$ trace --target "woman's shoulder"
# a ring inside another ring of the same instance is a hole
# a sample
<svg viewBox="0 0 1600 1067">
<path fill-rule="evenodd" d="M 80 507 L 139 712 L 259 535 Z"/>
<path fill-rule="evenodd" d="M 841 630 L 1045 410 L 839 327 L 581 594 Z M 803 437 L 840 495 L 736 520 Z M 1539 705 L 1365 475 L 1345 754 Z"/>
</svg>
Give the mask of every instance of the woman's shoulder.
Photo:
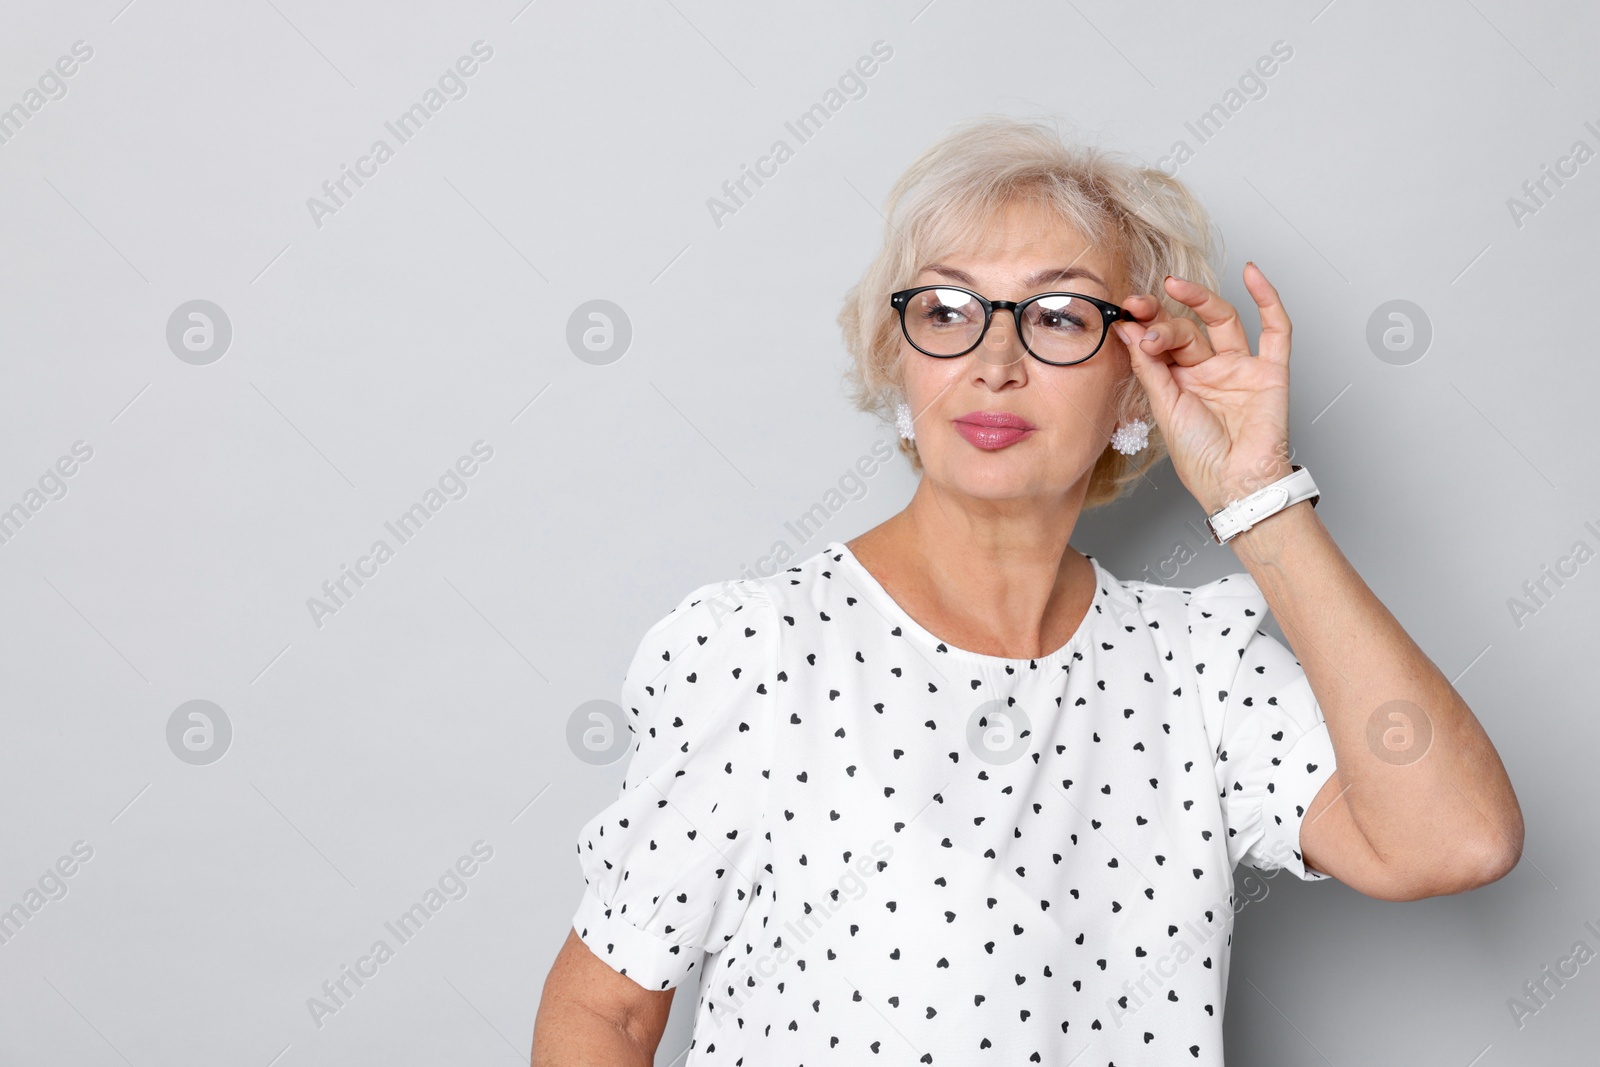
<svg viewBox="0 0 1600 1067">
<path fill-rule="evenodd" d="M 1248 571 L 1233 572 L 1202 583 L 1176 584 L 1140 579 L 1117 579 L 1102 562 L 1100 568 L 1103 574 L 1129 597 L 1141 601 L 1160 605 L 1221 604 L 1232 601 L 1264 599 L 1259 587 Z"/>
<path fill-rule="evenodd" d="M 724 579 L 697 587 L 686 600 L 697 597 L 746 598 L 781 608 L 801 600 L 810 601 L 827 592 L 831 592 L 838 583 L 831 580 L 840 574 L 847 561 L 839 543 L 830 542 L 810 552 L 796 551 L 781 542 L 737 577 Z"/>
<path fill-rule="evenodd" d="M 647 641 L 660 638 L 664 634 L 695 633 L 697 645 L 706 646 L 710 633 L 719 631 L 731 620 L 738 618 L 747 621 L 770 613 L 771 598 L 762 580 L 735 578 L 704 582 L 694 586 L 680 596 L 674 606 L 652 624 L 644 635 Z"/>
<path fill-rule="evenodd" d="M 1149 624 L 1188 633 L 1218 631 L 1225 637 L 1231 628 L 1246 625 L 1253 630 L 1268 612 L 1265 599 L 1253 577 L 1246 571 L 1233 572 L 1205 582 L 1185 585 L 1169 584 L 1141 579 L 1116 579 L 1102 564 L 1101 571 L 1109 581 L 1103 586 L 1111 605 L 1110 612 L 1114 617 L 1129 614 L 1145 618 Z"/>
<path fill-rule="evenodd" d="M 694 644 L 702 647 L 713 644 L 711 637 L 737 618 L 747 630 L 766 625 L 767 637 L 777 640 L 777 628 L 766 624 L 775 619 L 792 618 L 806 606 L 831 592 L 829 566 L 836 565 L 837 554 L 826 546 L 806 555 L 776 551 L 739 575 L 697 583 L 679 596 L 674 605 L 654 622 L 644 634 L 647 644 L 657 644 L 663 637 L 692 639 Z"/>
</svg>

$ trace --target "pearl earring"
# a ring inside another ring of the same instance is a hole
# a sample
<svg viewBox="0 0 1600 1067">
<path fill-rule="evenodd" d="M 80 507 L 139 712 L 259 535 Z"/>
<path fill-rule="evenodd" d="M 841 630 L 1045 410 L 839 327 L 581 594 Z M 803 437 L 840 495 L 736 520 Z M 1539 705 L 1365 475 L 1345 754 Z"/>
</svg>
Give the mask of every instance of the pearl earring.
<svg viewBox="0 0 1600 1067">
<path fill-rule="evenodd" d="M 911 408 L 906 402 L 900 401 L 896 406 L 896 426 L 901 437 L 908 441 L 915 441 L 915 432 Z"/>
<path fill-rule="evenodd" d="M 1114 431 L 1111 442 L 1113 448 L 1125 455 L 1134 455 L 1146 448 L 1148 443 L 1149 424 L 1144 419 L 1135 419 Z"/>
</svg>

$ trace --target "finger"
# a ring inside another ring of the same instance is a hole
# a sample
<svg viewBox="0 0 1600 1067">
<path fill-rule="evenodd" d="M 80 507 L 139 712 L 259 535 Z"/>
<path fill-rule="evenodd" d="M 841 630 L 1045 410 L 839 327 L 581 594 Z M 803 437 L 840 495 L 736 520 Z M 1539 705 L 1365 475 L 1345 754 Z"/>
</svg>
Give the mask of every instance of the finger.
<svg viewBox="0 0 1600 1067">
<path fill-rule="evenodd" d="M 1246 264 L 1243 274 L 1244 283 L 1258 306 L 1262 327 L 1259 344 L 1260 358 L 1268 362 L 1287 366 L 1291 346 L 1292 324 L 1281 302 L 1277 291 L 1257 265 L 1251 261 Z"/>
<path fill-rule="evenodd" d="M 1153 355 L 1144 351 L 1138 341 L 1140 327 L 1134 324 L 1118 323 L 1119 333 L 1123 335 L 1125 344 L 1131 334 L 1134 343 L 1127 343 L 1131 368 L 1150 399 L 1152 411 L 1164 432 L 1166 416 L 1178 402 L 1181 391 L 1173 376 L 1171 368 L 1160 353 Z"/>
<path fill-rule="evenodd" d="M 1174 363 L 1184 366 L 1193 366 L 1209 359 L 1214 355 L 1207 337 L 1199 325 L 1188 319 L 1169 318 L 1149 325 L 1120 323 L 1125 344 L 1132 338 L 1142 352 L 1155 356 L 1166 355 Z"/>
<path fill-rule="evenodd" d="M 1148 323 L 1172 317 L 1161 303 L 1152 294 L 1134 294 L 1122 301 L 1122 306 L 1141 323 Z"/>
<path fill-rule="evenodd" d="M 1211 345 L 1217 352 L 1251 356 L 1250 346 L 1242 323 L 1234 307 L 1217 294 L 1197 283 L 1169 275 L 1165 280 L 1166 291 L 1175 299 L 1194 310 L 1209 331 Z"/>
</svg>

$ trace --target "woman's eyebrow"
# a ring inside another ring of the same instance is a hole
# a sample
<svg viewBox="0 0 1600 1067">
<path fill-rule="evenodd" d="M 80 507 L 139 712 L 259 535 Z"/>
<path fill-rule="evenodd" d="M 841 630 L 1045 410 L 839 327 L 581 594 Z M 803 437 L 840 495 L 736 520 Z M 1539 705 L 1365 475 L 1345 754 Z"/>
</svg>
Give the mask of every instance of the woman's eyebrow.
<svg viewBox="0 0 1600 1067">
<path fill-rule="evenodd" d="M 1093 271 L 1080 267 L 1065 267 L 1041 270 L 1023 280 L 1023 288 L 1032 289 L 1047 284 L 1081 277 L 1095 282 L 1105 287 L 1106 283 Z M 925 271 L 942 274 L 970 288 L 976 288 L 975 280 L 965 272 L 940 264 L 926 266 Z"/>
</svg>

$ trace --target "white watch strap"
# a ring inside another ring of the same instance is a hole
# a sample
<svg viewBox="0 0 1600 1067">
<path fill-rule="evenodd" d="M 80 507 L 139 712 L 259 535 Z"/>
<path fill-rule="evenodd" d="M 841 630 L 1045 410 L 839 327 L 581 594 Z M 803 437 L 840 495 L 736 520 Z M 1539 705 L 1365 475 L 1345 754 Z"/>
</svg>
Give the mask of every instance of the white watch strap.
<svg viewBox="0 0 1600 1067">
<path fill-rule="evenodd" d="M 1300 501 L 1309 499 L 1314 507 L 1320 495 L 1309 471 L 1299 465 L 1293 465 L 1292 473 L 1241 499 L 1231 503 L 1208 518 L 1208 526 L 1216 543 L 1223 544 L 1268 517 Z"/>
</svg>

